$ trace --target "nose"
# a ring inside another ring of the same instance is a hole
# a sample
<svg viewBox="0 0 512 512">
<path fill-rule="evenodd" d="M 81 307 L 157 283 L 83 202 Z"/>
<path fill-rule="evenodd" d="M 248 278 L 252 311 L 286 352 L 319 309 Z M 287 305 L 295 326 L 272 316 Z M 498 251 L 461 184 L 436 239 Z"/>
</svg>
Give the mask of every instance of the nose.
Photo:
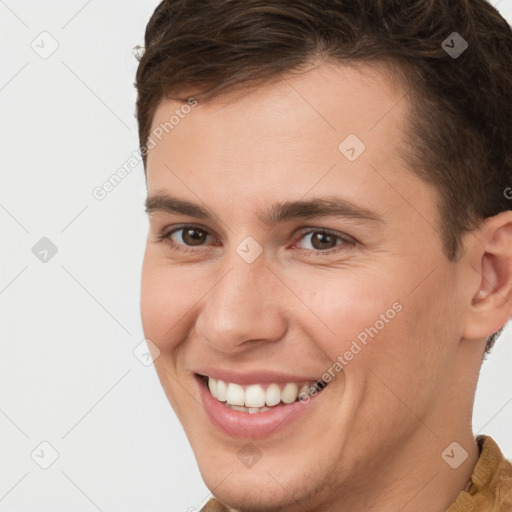
<svg viewBox="0 0 512 512">
<path fill-rule="evenodd" d="M 288 325 L 286 310 L 286 288 L 266 264 L 263 254 L 256 260 L 248 264 L 235 252 L 233 256 L 226 259 L 220 278 L 206 296 L 197 318 L 195 327 L 199 336 L 218 351 L 235 354 L 245 351 L 248 347 L 261 346 L 261 343 L 271 343 L 282 338 L 287 331 Z"/>
</svg>

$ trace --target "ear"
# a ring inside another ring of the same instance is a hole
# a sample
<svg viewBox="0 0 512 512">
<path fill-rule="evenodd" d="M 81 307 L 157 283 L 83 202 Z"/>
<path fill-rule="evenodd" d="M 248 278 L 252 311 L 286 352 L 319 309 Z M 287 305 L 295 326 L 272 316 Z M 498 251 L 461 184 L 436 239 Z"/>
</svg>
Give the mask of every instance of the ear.
<svg viewBox="0 0 512 512">
<path fill-rule="evenodd" d="M 469 234 L 465 250 L 473 270 L 478 275 L 474 282 L 478 284 L 471 289 L 470 303 L 466 312 L 466 320 L 464 326 L 463 337 L 467 339 L 482 339 L 488 337 L 506 324 L 512 313 L 512 211 L 508 210 L 490 218 L 486 218 L 479 229 Z"/>
</svg>

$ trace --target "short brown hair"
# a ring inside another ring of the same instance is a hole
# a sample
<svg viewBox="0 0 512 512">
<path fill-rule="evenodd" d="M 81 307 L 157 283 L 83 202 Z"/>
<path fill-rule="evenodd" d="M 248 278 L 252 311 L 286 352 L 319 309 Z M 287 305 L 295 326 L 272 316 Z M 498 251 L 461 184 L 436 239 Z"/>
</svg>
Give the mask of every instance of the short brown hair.
<svg viewBox="0 0 512 512">
<path fill-rule="evenodd" d="M 200 94 L 193 94 L 196 99 L 214 97 L 224 91 L 280 78 L 282 74 L 298 70 L 318 58 L 343 62 L 369 62 L 385 66 L 391 77 L 398 80 L 408 98 L 409 115 L 402 157 L 412 172 L 436 188 L 442 225 L 439 229 L 446 256 L 453 261 L 458 257 L 462 235 L 476 228 L 483 219 L 510 209 L 510 196 L 505 193 L 512 184 L 512 29 L 500 13 L 485 0 L 163 0 L 155 10 L 146 28 L 145 41 L 136 76 L 139 139 L 145 167 L 148 140 L 154 115 L 159 103 L 167 97 L 187 101 L 178 94 L 200 87 Z M 453 47 L 453 32 L 469 45 L 460 55 L 450 55 L 445 40 Z M 486 353 L 492 346 L 501 330 L 488 338 Z"/>
</svg>

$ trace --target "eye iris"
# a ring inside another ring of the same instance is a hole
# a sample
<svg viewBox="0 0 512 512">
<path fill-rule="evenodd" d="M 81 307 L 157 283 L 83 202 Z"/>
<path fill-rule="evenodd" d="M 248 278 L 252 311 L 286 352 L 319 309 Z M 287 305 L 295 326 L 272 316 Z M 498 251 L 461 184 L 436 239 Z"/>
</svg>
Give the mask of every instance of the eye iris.
<svg viewBox="0 0 512 512">
<path fill-rule="evenodd" d="M 183 230 L 182 239 L 187 245 L 200 245 L 205 240 L 206 236 L 205 232 L 201 230 L 192 228 Z"/>
<path fill-rule="evenodd" d="M 335 244 L 336 237 L 327 233 L 318 232 L 313 234 L 311 241 L 312 245 L 315 249 L 323 250 L 328 249 L 335 247 L 336 243 Z M 326 247 L 321 244 L 326 242 L 326 239 L 329 246 L 330 247 Z M 335 243 L 333 244 L 329 244 L 329 241 Z M 319 242 L 320 246 L 317 246 L 317 242 Z"/>
</svg>

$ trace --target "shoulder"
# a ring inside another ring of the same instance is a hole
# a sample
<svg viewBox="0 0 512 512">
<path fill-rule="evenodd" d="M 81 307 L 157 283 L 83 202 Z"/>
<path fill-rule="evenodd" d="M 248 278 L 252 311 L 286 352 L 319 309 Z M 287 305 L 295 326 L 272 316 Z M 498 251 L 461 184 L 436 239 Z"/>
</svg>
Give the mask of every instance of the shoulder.
<svg viewBox="0 0 512 512">
<path fill-rule="evenodd" d="M 512 463 L 506 459 L 495 441 L 490 436 L 477 436 L 477 441 L 481 450 L 480 455 L 471 477 L 471 486 L 466 490 L 459 493 L 456 501 L 446 512 L 512 512 Z"/>
</svg>

